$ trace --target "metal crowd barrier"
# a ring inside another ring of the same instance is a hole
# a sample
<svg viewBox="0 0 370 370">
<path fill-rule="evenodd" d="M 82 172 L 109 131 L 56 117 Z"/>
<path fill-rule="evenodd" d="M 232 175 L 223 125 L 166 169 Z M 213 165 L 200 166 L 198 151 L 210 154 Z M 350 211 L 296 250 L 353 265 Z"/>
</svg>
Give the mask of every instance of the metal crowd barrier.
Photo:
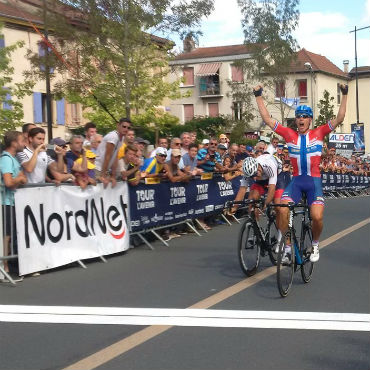
<svg viewBox="0 0 370 370">
<path fill-rule="evenodd" d="M 7 266 L 9 261 L 18 260 L 15 230 L 16 230 L 14 223 L 15 217 L 7 217 L 4 213 L 5 207 L 2 207 L 0 226 L 0 240 L 2 247 L 0 250 L 0 279 L 5 279 L 15 286 L 16 282 L 8 272 Z M 324 195 L 329 198 L 338 198 L 358 196 L 370 196 L 370 178 L 362 176 L 361 181 L 357 179 L 348 181 L 344 174 L 344 183 L 342 183 L 343 178 L 338 184 L 338 177 L 331 181 L 334 178 L 329 176 L 335 174 L 327 174 L 327 177 L 323 176 L 323 185 Z M 202 218 L 202 214 L 198 217 L 189 217 L 177 222 L 170 222 L 156 226 L 144 227 L 138 230 L 131 230 L 130 236 L 138 236 L 143 243 L 151 249 L 154 249 L 146 235 L 152 234 L 165 245 L 168 246 L 168 244 L 157 231 L 182 224 L 187 225 L 195 234 L 201 236 L 197 229 L 193 225 L 192 221 L 197 222 L 200 227 L 207 232 L 199 222 L 198 218 Z M 31 184 L 24 186 L 25 188 L 48 186 L 55 186 L 55 184 Z M 230 222 L 223 214 L 223 208 L 219 208 L 218 212 L 213 214 L 220 215 L 231 226 Z M 2 203 L 5 187 L 0 182 L 0 194 Z M 77 261 L 81 267 L 86 268 L 86 265 L 81 261 Z M 220 175 L 215 175 L 214 180 L 220 180 Z M 63 183 L 63 185 L 76 186 L 70 183 Z M 106 262 L 106 259 L 100 255 L 101 261 Z M 149 188 L 157 185 L 142 185 Z M 132 186 L 132 191 L 135 191 L 136 187 Z M 182 183 L 179 183 L 173 184 L 173 187 Z M 8 206 L 8 216 L 10 211 Z M 355 181 L 356 185 L 351 184 Z M 234 217 L 237 222 L 239 220 Z"/>
</svg>

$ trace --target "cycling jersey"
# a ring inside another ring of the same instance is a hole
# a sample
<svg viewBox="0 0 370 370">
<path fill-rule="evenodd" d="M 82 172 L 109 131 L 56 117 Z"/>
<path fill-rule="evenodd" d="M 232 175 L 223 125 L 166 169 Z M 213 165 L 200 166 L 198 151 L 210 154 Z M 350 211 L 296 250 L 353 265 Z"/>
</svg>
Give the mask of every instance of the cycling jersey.
<svg viewBox="0 0 370 370">
<path fill-rule="evenodd" d="M 262 167 L 263 171 L 260 179 L 255 183 L 265 183 L 269 185 L 276 185 L 277 181 L 278 174 L 281 170 L 275 157 L 269 154 L 262 154 L 256 158 L 257 163 Z M 247 186 L 247 178 L 244 177 L 241 181 L 241 186 Z"/>
<path fill-rule="evenodd" d="M 306 134 L 300 134 L 292 129 L 287 127 L 282 126 L 279 122 L 276 122 L 273 130 L 285 139 L 288 147 L 290 160 L 293 167 L 293 176 L 304 175 L 315 177 L 321 177 L 319 165 L 320 165 L 324 137 L 334 129 L 330 121 L 328 123 L 314 129 L 309 130 Z"/>
</svg>

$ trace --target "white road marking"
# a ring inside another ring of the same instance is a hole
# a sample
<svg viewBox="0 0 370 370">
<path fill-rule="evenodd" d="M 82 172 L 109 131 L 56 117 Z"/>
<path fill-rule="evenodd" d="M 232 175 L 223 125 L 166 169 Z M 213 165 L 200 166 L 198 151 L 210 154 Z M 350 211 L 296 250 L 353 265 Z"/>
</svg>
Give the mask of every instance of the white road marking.
<svg viewBox="0 0 370 370">
<path fill-rule="evenodd" d="M 199 309 L 174 309 L 140 308 L 92 307 L 48 306 L 34 306 L 0 305 L 0 322 L 15 322 L 69 324 L 130 325 L 161 325 L 203 327 L 255 328 L 296 329 L 327 330 L 363 331 L 370 331 L 370 314 L 342 313 L 310 312 L 264 311 L 221 310 Z"/>
</svg>

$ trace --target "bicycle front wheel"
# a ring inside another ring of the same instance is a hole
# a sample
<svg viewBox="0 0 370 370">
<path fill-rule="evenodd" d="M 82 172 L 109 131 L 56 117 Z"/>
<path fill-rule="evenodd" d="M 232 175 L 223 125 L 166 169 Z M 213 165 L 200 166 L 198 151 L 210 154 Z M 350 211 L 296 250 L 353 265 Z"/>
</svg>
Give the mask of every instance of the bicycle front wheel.
<svg viewBox="0 0 370 370">
<path fill-rule="evenodd" d="M 302 238 L 300 241 L 300 245 L 302 257 L 301 273 L 302 279 L 305 283 L 307 283 L 311 280 L 314 267 L 314 263 L 310 261 L 310 252 L 312 248 L 312 232 L 311 227 L 310 225 L 306 225 L 304 229 Z"/>
<path fill-rule="evenodd" d="M 294 275 L 295 265 L 295 252 L 294 247 L 292 244 L 290 258 L 287 258 L 284 253 L 287 242 L 291 243 L 291 232 L 289 231 L 283 235 L 279 245 L 279 249 L 277 261 L 277 283 L 279 292 L 282 297 L 286 297 L 288 294 L 292 284 Z"/>
<path fill-rule="evenodd" d="M 248 218 L 248 219 L 244 221 L 242 225 L 239 233 L 238 244 L 238 255 L 241 268 L 248 277 L 254 275 L 256 272 L 259 264 L 260 254 L 260 247 L 257 236 L 254 229 L 253 225 L 252 220 Z"/>
</svg>

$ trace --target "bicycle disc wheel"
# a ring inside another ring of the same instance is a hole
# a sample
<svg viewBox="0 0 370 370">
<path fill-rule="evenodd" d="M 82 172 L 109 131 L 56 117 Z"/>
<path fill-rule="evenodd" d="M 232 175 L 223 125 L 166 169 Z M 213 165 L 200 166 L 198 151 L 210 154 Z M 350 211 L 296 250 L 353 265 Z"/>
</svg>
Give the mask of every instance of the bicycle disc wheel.
<svg viewBox="0 0 370 370">
<path fill-rule="evenodd" d="M 242 225 L 239 233 L 238 244 L 238 255 L 241 268 L 247 276 L 251 276 L 255 274 L 257 270 L 259 264 L 260 254 L 260 246 L 258 242 L 252 222 L 250 219 L 246 219 Z"/>
<path fill-rule="evenodd" d="M 268 226 L 269 230 L 266 231 L 268 231 L 269 239 L 267 240 L 268 246 L 269 244 L 268 252 L 270 260 L 273 265 L 276 265 L 277 263 L 278 249 L 276 252 L 276 248 L 278 243 L 278 228 L 277 228 L 275 220 L 273 222 L 269 222 Z"/>
<path fill-rule="evenodd" d="M 304 231 L 302 240 L 300 242 L 300 246 L 302 255 L 303 263 L 301 266 L 301 272 L 302 280 L 306 283 L 307 283 L 311 280 L 314 267 L 314 263 L 310 261 L 310 253 L 312 246 L 312 232 L 311 227 L 307 224 Z"/>
<path fill-rule="evenodd" d="M 285 246 L 286 244 L 286 240 L 291 240 L 291 234 L 288 230 L 283 236 L 280 242 L 279 247 L 279 251 L 277 261 L 277 283 L 280 295 L 283 297 L 287 296 L 292 285 L 295 267 L 295 254 L 294 247 L 292 244 L 291 252 L 291 256 L 290 261 L 286 261 L 283 259 Z"/>
</svg>

